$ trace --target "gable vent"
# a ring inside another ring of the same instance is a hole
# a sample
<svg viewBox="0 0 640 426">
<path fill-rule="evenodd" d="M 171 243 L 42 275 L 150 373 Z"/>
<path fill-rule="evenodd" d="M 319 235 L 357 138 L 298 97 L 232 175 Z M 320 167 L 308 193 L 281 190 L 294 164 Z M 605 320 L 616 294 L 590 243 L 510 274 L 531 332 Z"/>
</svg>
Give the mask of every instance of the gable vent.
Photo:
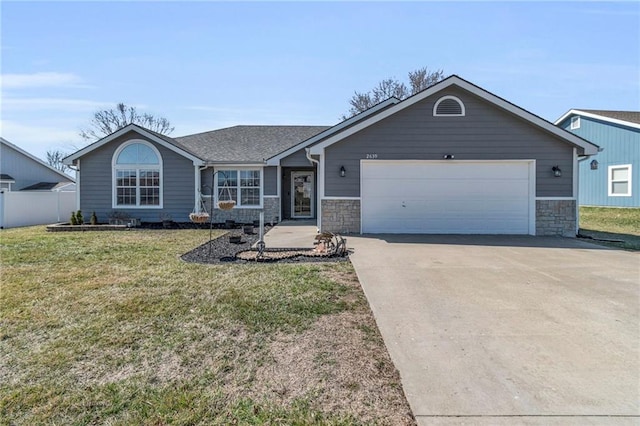
<svg viewBox="0 0 640 426">
<path fill-rule="evenodd" d="M 434 106 L 433 115 L 436 116 L 465 116 L 465 109 L 464 105 L 460 99 L 456 97 L 452 96 L 444 96 L 437 101 Z"/>
</svg>

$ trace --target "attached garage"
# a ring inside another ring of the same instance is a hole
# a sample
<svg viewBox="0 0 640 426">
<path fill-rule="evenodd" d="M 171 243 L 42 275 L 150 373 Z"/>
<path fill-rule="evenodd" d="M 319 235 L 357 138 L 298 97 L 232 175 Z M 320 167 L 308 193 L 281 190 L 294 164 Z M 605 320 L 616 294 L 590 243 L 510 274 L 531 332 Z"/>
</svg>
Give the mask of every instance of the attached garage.
<svg viewBox="0 0 640 426">
<path fill-rule="evenodd" d="M 361 221 L 363 233 L 414 233 L 449 234 L 535 234 L 535 162 L 531 160 L 462 161 L 414 161 L 408 160 L 386 161 L 370 161 L 362 160 L 361 165 Z"/>
</svg>

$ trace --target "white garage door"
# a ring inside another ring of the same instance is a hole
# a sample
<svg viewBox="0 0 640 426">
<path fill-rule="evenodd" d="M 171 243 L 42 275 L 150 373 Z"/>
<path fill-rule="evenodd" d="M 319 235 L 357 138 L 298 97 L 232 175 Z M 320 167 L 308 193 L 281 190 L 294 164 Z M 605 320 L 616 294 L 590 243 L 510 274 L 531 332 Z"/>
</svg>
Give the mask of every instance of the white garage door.
<svg viewBox="0 0 640 426">
<path fill-rule="evenodd" d="M 530 182 L 533 166 L 533 162 L 517 161 L 477 162 L 463 161 L 431 162 L 425 161 L 363 161 L 361 165 L 362 180 L 361 195 L 362 233 L 499 234 L 534 234 L 531 223 L 533 197 Z"/>
</svg>

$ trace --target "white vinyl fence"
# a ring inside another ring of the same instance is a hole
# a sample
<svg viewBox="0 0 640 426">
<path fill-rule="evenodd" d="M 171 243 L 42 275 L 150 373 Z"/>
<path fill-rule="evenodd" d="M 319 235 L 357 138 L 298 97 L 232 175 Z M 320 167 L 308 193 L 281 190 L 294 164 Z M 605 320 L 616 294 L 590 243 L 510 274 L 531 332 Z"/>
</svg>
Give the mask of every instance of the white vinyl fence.
<svg viewBox="0 0 640 426">
<path fill-rule="evenodd" d="M 68 222 L 72 211 L 76 210 L 76 193 L 71 191 L 33 192 L 26 191 L 24 192 L 0 191 L 0 229 L 5 228 L 45 224 L 51 224 L 59 222 Z"/>
</svg>

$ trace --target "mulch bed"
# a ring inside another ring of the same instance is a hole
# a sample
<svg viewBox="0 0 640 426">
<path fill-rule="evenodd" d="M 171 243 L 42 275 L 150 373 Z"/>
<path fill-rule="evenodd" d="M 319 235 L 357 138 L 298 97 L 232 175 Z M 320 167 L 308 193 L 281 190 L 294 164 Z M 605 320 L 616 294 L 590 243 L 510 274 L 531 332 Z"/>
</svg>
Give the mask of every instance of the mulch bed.
<svg viewBox="0 0 640 426">
<path fill-rule="evenodd" d="M 256 262 L 254 253 L 246 253 L 251 250 L 251 246 L 259 240 L 259 236 L 257 232 L 250 234 L 245 234 L 242 229 L 233 229 L 219 237 L 198 247 L 191 251 L 181 256 L 182 260 L 192 263 L 219 264 L 227 263 L 270 263 L 274 262 L 283 263 L 314 262 L 335 262 L 348 261 L 348 256 L 320 256 L 316 253 L 309 252 L 306 256 L 304 251 L 297 250 L 293 251 L 282 249 L 277 249 L 270 252 L 267 246 L 265 253 L 265 259 Z M 228 240 L 230 236 L 241 236 L 241 243 L 232 243 Z M 236 257 L 241 251 L 243 259 Z M 271 227 L 265 226 L 265 234 Z"/>
</svg>

